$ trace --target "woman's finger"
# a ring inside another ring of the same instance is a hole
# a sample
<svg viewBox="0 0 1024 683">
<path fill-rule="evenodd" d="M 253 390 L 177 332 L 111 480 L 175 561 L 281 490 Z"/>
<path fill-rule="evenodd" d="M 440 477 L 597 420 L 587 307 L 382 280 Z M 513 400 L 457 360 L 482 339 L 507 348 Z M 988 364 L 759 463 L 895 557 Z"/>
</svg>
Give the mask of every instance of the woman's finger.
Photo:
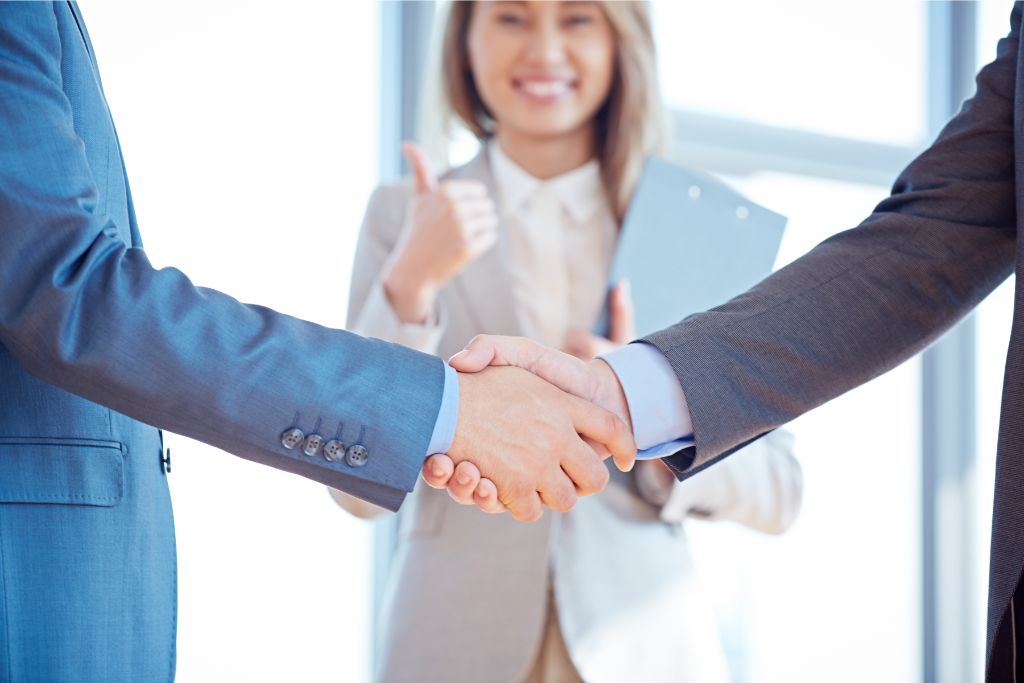
<svg viewBox="0 0 1024 683">
<path fill-rule="evenodd" d="M 631 296 L 629 279 L 623 278 L 616 285 L 612 291 L 610 303 L 611 326 L 609 340 L 615 344 L 620 345 L 628 344 L 636 338 L 635 317 L 633 302 Z"/>
<path fill-rule="evenodd" d="M 430 163 L 422 149 L 415 142 L 407 141 L 402 143 L 402 151 L 410 163 L 414 175 L 417 194 L 426 194 L 435 191 L 437 187 L 437 179 Z"/>
</svg>

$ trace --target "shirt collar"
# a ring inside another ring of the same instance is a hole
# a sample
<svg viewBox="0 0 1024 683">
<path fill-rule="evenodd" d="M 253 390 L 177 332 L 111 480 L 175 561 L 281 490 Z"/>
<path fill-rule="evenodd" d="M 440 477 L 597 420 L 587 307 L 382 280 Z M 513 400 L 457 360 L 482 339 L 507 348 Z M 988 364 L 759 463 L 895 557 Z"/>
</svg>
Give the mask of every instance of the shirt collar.
<svg viewBox="0 0 1024 683">
<path fill-rule="evenodd" d="M 597 161 L 592 160 L 573 170 L 545 181 L 535 178 L 513 161 L 502 149 L 495 137 L 488 142 L 488 154 L 497 188 L 501 196 L 503 212 L 507 215 L 515 211 L 528 201 L 542 187 L 548 187 L 554 192 L 562 206 L 577 223 L 583 223 L 592 217 L 605 200 L 603 186 Z"/>
</svg>

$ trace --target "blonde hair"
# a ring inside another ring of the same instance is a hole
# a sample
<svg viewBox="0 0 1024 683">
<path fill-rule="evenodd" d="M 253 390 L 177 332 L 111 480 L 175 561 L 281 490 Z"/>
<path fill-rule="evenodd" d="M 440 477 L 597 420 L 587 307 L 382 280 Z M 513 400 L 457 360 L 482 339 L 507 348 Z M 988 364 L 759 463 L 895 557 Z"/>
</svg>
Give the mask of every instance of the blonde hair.
<svg viewBox="0 0 1024 683">
<path fill-rule="evenodd" d="M 607 99 L 595 115 L 595 144 L 603 181 L 610 205 L 618 221 L 622 221 L 646 157 L 666 149 L 668 135 L 667 121 L 657 76 L 656 55 L 648 3 L 636 1 L 599 2 L 614 32 L 616 48 L 614 77 Z M 474 84 L 467 42 L 467 37 L 473 2 L 452 1 L 445 23 L 440 50 L 440 76 L 439 91 L 441 122 L 446 134 L 451 135 L 453 119 L 459 121 L 480 141 L 494 135 L 494 120 Z"/>
</svg>

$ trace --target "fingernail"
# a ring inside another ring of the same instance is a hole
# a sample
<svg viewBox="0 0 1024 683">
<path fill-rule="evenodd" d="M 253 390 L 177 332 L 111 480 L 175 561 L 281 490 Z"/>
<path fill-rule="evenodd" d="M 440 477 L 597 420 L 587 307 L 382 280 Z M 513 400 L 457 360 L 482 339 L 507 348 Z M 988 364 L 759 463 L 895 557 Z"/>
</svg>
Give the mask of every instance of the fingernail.
<svg viewBox="0 0 1024 683">
<path fill-rule="evenodd" d="M 432 474 L 436 477 L 441 478 L 444 474 L 444 470 L 439 464 L 435 464 L 432 468 Z"/>
<path fill-rule="evenodd" d="M 462 485 L 466 485 L 470 482 L 471 478 L 467 475 L 460 475 L 457 479 L 458 483 Z"/>
<path fill-rule="evenodd" d="M 449 364 L 450 364 L 457 359 L 465 355 L 468 351 L 467 349 L 463 349 L 449 358 Z"/>
</svg>

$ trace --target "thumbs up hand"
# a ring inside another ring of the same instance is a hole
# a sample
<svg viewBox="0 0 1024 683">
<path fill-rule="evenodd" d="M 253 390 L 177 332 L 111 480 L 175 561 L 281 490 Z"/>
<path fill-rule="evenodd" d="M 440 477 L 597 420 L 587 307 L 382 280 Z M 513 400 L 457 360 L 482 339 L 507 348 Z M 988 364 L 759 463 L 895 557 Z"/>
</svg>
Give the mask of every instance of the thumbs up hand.
<svg viewBox="0 0 1024 683">
<path fill-rule="evenodd" d="M 627 344 L 636 338 L 633 303 L 628 280 L 624 279 L 618 282 L 612 290 L 609 298 L 610 320 L 610 338 L 597 337 L 577 329 L 570 330 L 567 336 L 563 351 L 584 360 L 588 360 Z"/>
<path fill-rule="evenodd" d="M 447 180 L 439 183 L 423 151 L 413 142 L 405 142 L 402 149 L 413 169 L 416 193 L 402 235 L 383 272 L 384 290 L 396 314 L 403 323 L 423 324 L 432 310 L 439 290 L 449 280 L 454 277 L 468 264 L 492 247 L 496 243 L 498 220 L 495 205 L 482 182 L 474 180 Z"/>
</svg>

